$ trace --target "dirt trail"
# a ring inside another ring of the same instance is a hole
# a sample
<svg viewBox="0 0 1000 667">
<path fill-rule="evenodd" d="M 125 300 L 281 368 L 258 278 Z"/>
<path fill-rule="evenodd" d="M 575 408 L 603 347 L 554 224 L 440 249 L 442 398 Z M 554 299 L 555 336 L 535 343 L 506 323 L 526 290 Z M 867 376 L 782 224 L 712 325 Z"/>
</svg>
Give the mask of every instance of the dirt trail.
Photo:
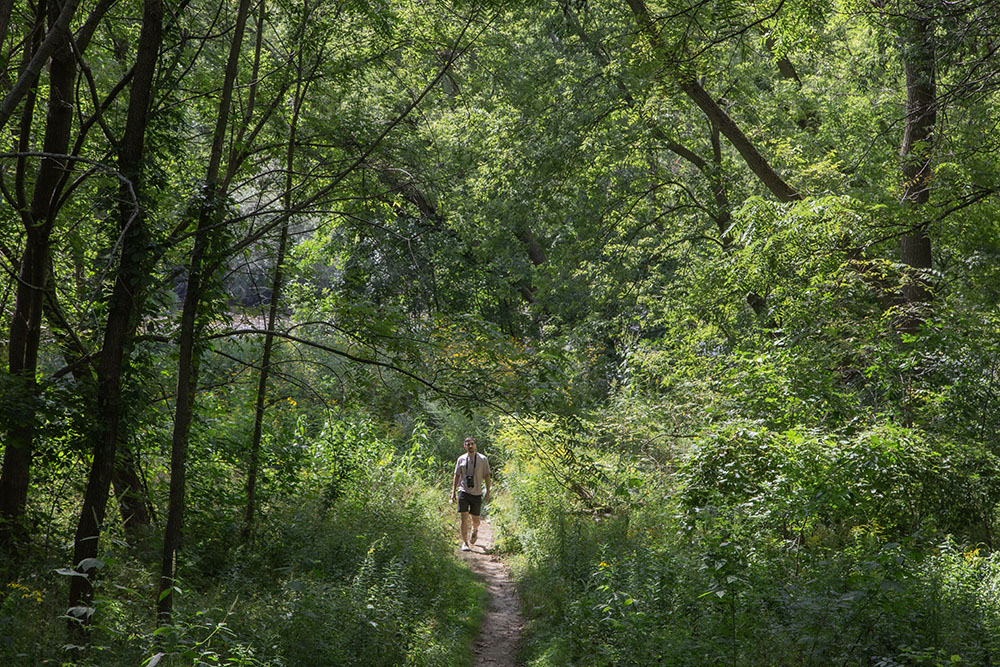
<svg viewBox="0 0 1000 667">
<path fill-rule="evenodd" d="M 525 623 L 520 613 L 520 603 L 509 570 L 493 552 L 494 538 L 492 527 L 484 519 L 480 525 L 477 542 L 469 552 L 459 552 L 470 568 L 484 578 L 490 595 L 489 607 L 480 632 L 473 645 L 476 667 L 516 667 L 521 635 Z"/>
</svg>

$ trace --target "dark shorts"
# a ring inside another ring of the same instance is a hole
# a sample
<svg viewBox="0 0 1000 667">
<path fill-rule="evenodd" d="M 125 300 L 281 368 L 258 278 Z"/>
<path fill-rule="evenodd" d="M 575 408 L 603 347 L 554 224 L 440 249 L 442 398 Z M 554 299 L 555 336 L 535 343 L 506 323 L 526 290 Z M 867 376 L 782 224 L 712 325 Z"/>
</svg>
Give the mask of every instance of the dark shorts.
<svg viewBox="0 0 1000 667">
<path fill-rule="evenodd" d="M 460 491 L 458 497 L 458 511 L 461 513 L 468 512 L 474 515 L 479 516 L 481 512 L 482 502 L 482 496 L 468 493 L 464 491 Z"/>
</svg>

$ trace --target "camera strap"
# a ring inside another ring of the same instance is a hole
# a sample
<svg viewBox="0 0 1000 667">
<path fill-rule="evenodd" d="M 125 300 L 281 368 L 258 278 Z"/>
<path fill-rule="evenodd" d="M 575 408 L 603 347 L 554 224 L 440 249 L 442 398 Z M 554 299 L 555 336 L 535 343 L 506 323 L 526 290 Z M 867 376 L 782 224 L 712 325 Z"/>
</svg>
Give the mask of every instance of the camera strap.
<svg viewBox="0 0 1000 667">
<path fill-rule="evenodd" d="M 475 471 L 477 462 L 478 455 L 475 455 L 472 459 L 472 475 L 474 480 Z M 473 457 L 473 455 L 467 454 L 467 459 L 465 469 L 468 477 L 468 466 L 470 457 Z"/>
</svg>

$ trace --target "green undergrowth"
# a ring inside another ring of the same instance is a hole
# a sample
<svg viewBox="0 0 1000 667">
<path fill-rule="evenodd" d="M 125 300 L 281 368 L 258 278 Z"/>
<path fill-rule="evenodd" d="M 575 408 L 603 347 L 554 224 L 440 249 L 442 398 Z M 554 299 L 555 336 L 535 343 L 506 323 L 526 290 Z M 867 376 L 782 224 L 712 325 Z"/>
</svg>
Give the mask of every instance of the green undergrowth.
<svg viewBox="0 0 1000 667">
<path fill-rule="evenodd" d="M 908 665 L 993 664 L 1000 656 L 1000 556 L 988 547 L 997 492 L 992 479 L 975 474 L 991 468 L 980 448 L 928 442 L 906 429 L 883 427 L 839 438 L 739 424 L 708 430 L 690 442 L 684 454 L 670 457 L 648 449 L 640 456 L 605 455 L 600 448 L 560 444 L 560 436 L 543 424 L 535 426 L 544 448 L 522 447 L 514 429 L 502 434 L 511 453 L 505 476 L 507 491 L 495 517 L 499 542 L 516 563 L 528 625 L 524 662 L 531 667 L 570 665 Z"/>
<path fill-rule="evenodd" d="M 228 546 L 225 557 L 204 553 L 187 553 L 192 565 L 182 567 L 173 625 L 156 630 L 151 605 L 155 583 L 155 563 L 140 560 L 137 551 L 113 541 L 103 555 L 105 576 L 100 580 L 89 649 L 74 649 L 65 628 L 66 581 L 50 567 L 10 570 L 0 596 L 0 665 L 154 666 L 240 665 L 277 667 L 341 665 L 459 665 L 471 663 L 470 641 L 481 623 L 485 589 L 454 557 L 451 516 L 441 504 L 442 491 L 419 480 L 419 476 L 386 475 L 381 484 L 362 483 L 331 501 L 327 492 L 307 493 L 268 509 L 251 547 Z M 208 562 L 214 564 L 211 572 L 198 570 Z"/>
</svg>

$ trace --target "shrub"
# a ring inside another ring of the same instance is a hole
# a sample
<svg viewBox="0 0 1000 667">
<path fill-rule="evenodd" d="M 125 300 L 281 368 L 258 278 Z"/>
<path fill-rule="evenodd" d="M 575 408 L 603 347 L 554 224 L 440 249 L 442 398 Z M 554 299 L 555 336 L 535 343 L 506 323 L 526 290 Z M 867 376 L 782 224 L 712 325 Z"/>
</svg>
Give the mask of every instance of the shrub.
<svg viewBox="0 0 1000 667">
<path fill-rule="evenodd" d="M 550 490 L 557 485 L 550 472 L 523 454 L 508 466 L 509 497 L 502 506 L 502 529 L 516 548 L 530 633 L 526 654 L 529 665 L 786 665 L 869 664 L 890 665 L 985 664 L 1000 646 L 1000 558 L 964 544 L 977 535 L 977 521 L 990 516 L 997 497 L 990 480 L 970 479 L 969 472 L 990 464 L 976 447 L 931 442 L 906 429 L 887 425 L 837 439 L 809 432 L 773 432 L 745 421 L 706 432 L 679 467 L 675 487 L 649 472 L 643 473 L 641 502 L 618 505 L 612 514 L 589 511 L 575 494 Z M 964 542 L 942 536 L 944 529 L 964 532 Z"/>
<path fill-rule="evenodd" d="M 698 510 L 716 506 L 743 507 L 745 512 L 787 539 L 795 533 L 799 539 L 820 539 L 838 532 L 842 538 L 854 526 L 876 523 L 898 539 L 919 532 L 946 532 L 967 535 L 974 541 L 991 540 L 993 511 L 1000 499 L 1000 479 L 984 476 L 981 471 L 996 469 L 995 456 L 974 443 L 932 442 L 917 432 L 887 424 L 849 436 L 837 437 L 793 430 L 777 433 L 753 424 L 740 423 L 720 428 L 699 439 L 681 469 L 682 503 L 692 518 Z"/>
</svg>

